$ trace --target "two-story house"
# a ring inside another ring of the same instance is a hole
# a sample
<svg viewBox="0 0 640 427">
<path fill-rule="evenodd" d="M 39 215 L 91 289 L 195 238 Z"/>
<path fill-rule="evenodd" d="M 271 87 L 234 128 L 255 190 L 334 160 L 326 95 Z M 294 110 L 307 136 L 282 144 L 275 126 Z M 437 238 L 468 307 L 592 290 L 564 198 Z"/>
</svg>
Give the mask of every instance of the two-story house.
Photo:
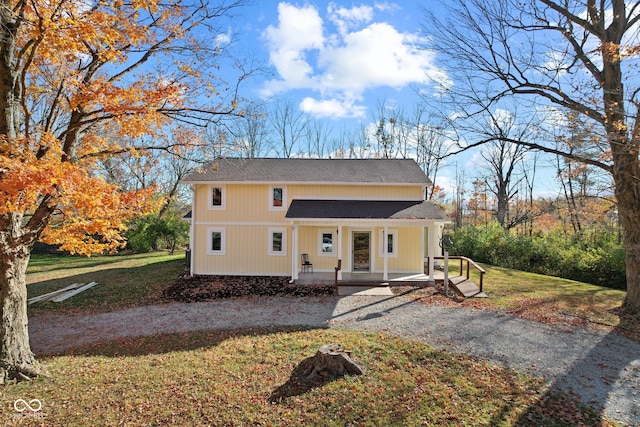
<svg viewBox="0 0 640 427">
<path fill-rule="evenodd" d="M 353 278 L 360 273 L 374 273 L 386 281 L 390 273 L 423 274 L 426 258 L 439 254 L 438 238 L 446 219 L 444 212 L 437 206 L 425 200 L 425 188 L 431 183 L 415 161 L 402 159 L 234 159 L 218 159 L 208 168 L 189 176 L 184 182 L 192 185 L 193 195 L 190 248 L 191 252 L 190 268 L 193 275 L 262 275 L 289 276 L 294 280 L 307 273 L 333 272 L 341 259 L 340 281 L 344 272 Z M 304 253 L 312 266 L 303 266 L 302 259 Z M 429 276 L 433 279 L 433 260 L 431 258 Z"/>
</svg>

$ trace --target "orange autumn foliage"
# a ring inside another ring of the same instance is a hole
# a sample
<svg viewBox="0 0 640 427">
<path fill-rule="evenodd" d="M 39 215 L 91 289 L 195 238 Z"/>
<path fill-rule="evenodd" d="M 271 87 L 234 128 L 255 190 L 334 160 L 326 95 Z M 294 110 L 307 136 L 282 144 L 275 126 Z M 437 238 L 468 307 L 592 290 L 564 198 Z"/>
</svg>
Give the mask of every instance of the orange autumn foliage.
<svg viewBox="0 0 640 427">
<path fill-rule="evenodd" d="M 117 188 L 98 176 L 92 176 L 89 169 L 82 164 L 61 161 L 61 156 L 52 149 L 45 158 L 37 159 L 33 156 L 26 156 L 19 160 L 0 154 L 0 162 L 3 166 L 0 192 L 3 201 L 0 205 L 0 215 L 15 212 L 33 213 L 43 201 L 56 206 L 48 226 L 41 235 L 41 240 L 48 243 L 60 245 L 61 249 L 74 253 L 85 254 L 111 252 L 123 246 L 125 242 L 122 233 L 127 229 L 125 224 L 136 216 L 149 213 L 157 208 L 157 202 L 152 200 L 153 188 L 132 192 L 119 192 Z"/>
<path fill-rule="evenodd" d="M 145 149 L 163 149 L 154 141 L 144 147 L 133 145 L 136 138 L 144 135 L 159 136 L 175 114 L 188 110 L 185 99 L 192 95 L 191 88 L 201 79 L 200 71 L 186 67 L 174 66 L 173 59 L 152 59 L 162 54 L 169 57 L 173 44 L 184 38 L 183 46 L 190 45 L 186 34 L 209 15 L 206 2 L 186 5 L 180 1 L 158 2 L 154 0 L 143 0 L 87 3 L 74 0 L 8 2 L 20 25 L 15 35 L 15 77 L 19 96 L 15 126 L 6 125 L 7 133 L 0 135 L 0 215 L 17 215 L 22 218 L 23 232 L 39 234 L 39 240 L 60 245 L 61 249 L 84 254 L 116 250 L 124 244 L 123 232 L 132 217 L 149 213 L 159 206 L 152 198 L 153 188 L 125 193 L 96 174 L 95 162 L 102 158 L 126 153 L 137 156 Z M 31 218 L 39 218 L 40 223 L 29 224 Z M 173 152 L 179 152 L 180 148 L 172 147 Z"/>
</svg>

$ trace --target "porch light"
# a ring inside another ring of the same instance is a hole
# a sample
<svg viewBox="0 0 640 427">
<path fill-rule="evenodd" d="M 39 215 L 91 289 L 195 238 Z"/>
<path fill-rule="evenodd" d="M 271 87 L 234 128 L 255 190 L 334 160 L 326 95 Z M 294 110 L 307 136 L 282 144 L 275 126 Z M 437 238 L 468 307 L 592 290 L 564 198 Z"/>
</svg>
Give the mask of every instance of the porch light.
<svg viewBox="0 0 640 427">
<path fill-rule="evenodd" d="M 448 234 L 443 234 L 441 239 L 439 243 L 440 247 L 447 251 L 453 247 L 453 241 L 450 235 Z"/>
</svg>

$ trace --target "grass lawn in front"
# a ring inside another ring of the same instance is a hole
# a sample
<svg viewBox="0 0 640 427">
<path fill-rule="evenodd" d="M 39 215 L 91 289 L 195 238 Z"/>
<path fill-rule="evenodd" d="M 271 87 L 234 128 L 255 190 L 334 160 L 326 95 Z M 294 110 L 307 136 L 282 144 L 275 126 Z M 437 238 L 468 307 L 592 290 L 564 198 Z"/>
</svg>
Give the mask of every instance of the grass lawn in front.
<svg viewBox="0 0 640 427">
<path fill-rule="evenodd" d="M 60 303 L 40 303 L 30 306 L 30 312 L 35 313 L 39 310 L 67 311 L 72 309 L 86 311 L 109 311 L 159 302 L 159 293 L 171 285 L 178 275 L 184 272 L 184 253 L 169 255 L 166 251 L 147 254 L 132 254 L 86 257 L 53 255 L 47 256 L 33 255 L 27 272 L 28 294 L 29 298 L 62 288 L 73 283 L 99 282 L 98 286 Z M 620 318 L 617 314 L 626 292 L 570 280 L 486 265 L 482 265 L 487 271 L 484 280 L 484 290 L 490 297 L 486 299 L 468 299 L 458 303 L 447 300 L 441 295 L 428 292 L 429 296 L 422 298 L 422 302 L 455 305 L 460 304 L 485 309 L 501 310 L 514 315 L 532 320 L 561 325 L 568 324 L 580 326 L 613 329 L 630 338 L 640 342 L 640 322 L 633 318 Z M 451 262 L 452 274 L 457 274 L 458 262 Z M 478 273 L 472 270 L 472 278 L 478 281 Z M 423 295 L 417 291 L 416 296 Z"/>
<path fill-rule="evenodd" d="M 0 417 L 8 425 L 388 425 L 514 425 L 525 426 L 614 425 L 592 410 L 579 405 L 566 396 L 549 391 L 542 381 L 471 358 L 433 349 L 426 345 L 382 334 L 329 330 L 268 330 L 214 331 L 108 341 L 64 354 L 40 357 L 52 376 L 2 388 Z M 152 254 L 90 257 L 33 256 L 28 273 L 29 298 L 78 282 L 97 281 L 101 284 L 64 302 L 30 305 L 31 315 L 43 310 L 101 312 L 158 302 L 158 294 L 184 271 L 184 255 Z M 618 326 L 613 310 L 620 305 L 625 293 L 577 282 L 486 266 L 485 289 L 490 296 L 487 300 L 470 299 L 459 304 L 438 294 L 421 298 L 426 302 L 473 305 L 487 309 L 497 309 L 551 323 L 559 319 L 584 318 L 587 324 Z M 289 378 L 297 363 L 313 355 L 319 346 L 328 342 L 340 342 L 368 372 L 363 377 L 348 377 L 324 384 L 297 383 Z M 41 418 L 20 416 L 12 405 L 18 399 L 39 399 L 42 404 Z"/>
<path fill-rule="evenodd" d="M 445 300 L 443 296 L 432 291 L 422 292 L 412 292 L 426 304 L 438 304 L 470 306 L 482 309 L 499 310 L 523 318 L 560 326 L 569 325 L 614 330 L 632 339 L 640 342 L 640 322 L 637 318 L 629 317 L 621 318 L 618 314 L 626 293 L 624 291 L 555 277 L 487 265 L 481 265 L 486 271 L 483 290 L 490 298 L 471 298 L 467 299 Z M 451 262 L 452 275 L 459 275 L 459 262 Z M 479 273 L 471 269 L 471 278 L 479 284 Z"/>
<path fill-rule="evenodd" d="M 592 410 L 576 404 L 567 397 L 549 392 L 542 381 L 465 356 L 432 349 L 426 345 L 379 333 L 367 333 L 338 330 L 264 330 L 214 331 L 119 340 L 79 349 L 70 354 L 41 358 L 52 376 L 2 388 L 0 418 L 6 425 L 129 426 L 303 426 L 458 426 L 462 425 L 523 426 L 613 426 Z M 353 359 L 367 371 L 363 376 L 349 376 L 330 382 L 312 384 L 289 378 L 298 362 L 314 355 L 319 345 L 335 341 L 353 352 Z M 42 406 L 36 419 L 13 410 L 16 399 L 38 399 Z"/>
<path fill-rule="evenodd" d="M 28 298 L 30 298 L 63 288 L 74 283 L 88 283 L 94 281 L 99 284 L 90 289 L 60 303 L 37 303 L 28 307 L 34 312 L 41 309 L 64 311 L 74 310 L 91 311 L 109 311 L 148 304 L 157 300 L 157 294 L 172 283 L 184 271 L 185 261 L 184 253 L 155 252 L 147 254 L 127 254 L 90 256 L 32 255 L 27 272 L 27 282 Z"/>
</svg>

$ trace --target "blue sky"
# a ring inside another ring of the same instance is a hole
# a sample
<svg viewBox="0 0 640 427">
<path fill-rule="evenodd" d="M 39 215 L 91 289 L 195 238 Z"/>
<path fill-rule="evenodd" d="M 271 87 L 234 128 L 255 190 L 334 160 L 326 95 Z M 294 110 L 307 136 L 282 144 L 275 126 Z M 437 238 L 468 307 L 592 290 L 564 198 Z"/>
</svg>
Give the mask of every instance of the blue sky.
<svg viewBox="0 0 640 427">
<path fill-rule="evenodd" d="M 451 83 L 445 70 L 439 67 L 436 55 L 427 49 L 429 43 L 420 27 L 426 22 L 423 7 L 433 11 L 438 3 L 411 1 L 368 1 L 356 2 L 334 1 L 259 1 L 241 10 L 241 19 L 236 20 L 237 43 L 233 48 L 236 55 L 251 54 L 268 66 L 271 73 L 252 80 L 241 93 L 249 99 L 286 98 L 312 117 L 323 121 L 336 132 L 353 132 L 364 126 L 371 126 L 381 102 L 387 109 L 402 108 L 410 112 L 421 100 L 415 90 L 420 90 L 424 96 L 437 96 L 437 92 Z M 465 170 L 468 181 L 480 175 L 477 151 L 462 154 L 448 160 L 435 183 L 453 192 L 456 170 Z"/>
<path fill-rule="evenodd" d="M 293 91 L 300 99 L 301 109 L 317 118 L 341 119 L 345 118 L 366 119 L 373 99 L 388 98 L 391 103 L 398 102 L 408 96 L 415 95 L 410 85 L 429 85 L 440 79 L 446 79 L 446 74 L 435 66 L 435 55 L 428 50 L 419 48 L 426 46 L 426 42 L 418 32 L 421 14 L 414 2 L 404 2 L 404 6 L 391 2 L 364 4 L 346 7 L 336 2 L 321 2 L 300 6 L 284 2 L 269 2 L 273 7 L 261 5 L 262 31 L 258 32 L 259 38 L 277 74 L 261 86 L 260 93 L 264 96 Z"/>
</svg>

